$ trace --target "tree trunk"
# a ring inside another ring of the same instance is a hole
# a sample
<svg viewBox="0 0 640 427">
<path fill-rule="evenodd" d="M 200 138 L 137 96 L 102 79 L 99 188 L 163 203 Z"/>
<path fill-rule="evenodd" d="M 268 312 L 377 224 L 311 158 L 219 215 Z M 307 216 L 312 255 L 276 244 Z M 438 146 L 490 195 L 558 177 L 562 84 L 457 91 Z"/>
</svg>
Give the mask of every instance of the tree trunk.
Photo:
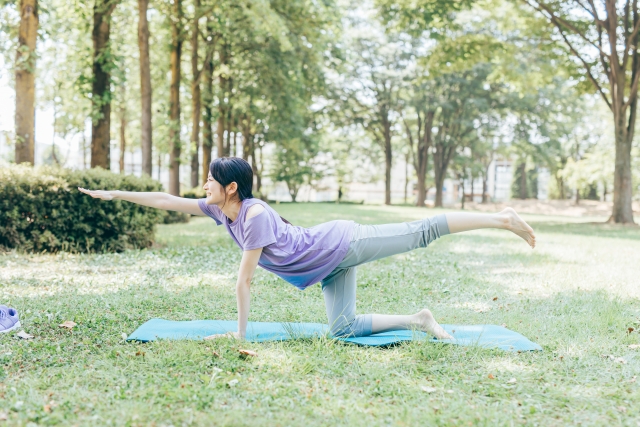
<svg viewBox="0 0 640 427">
<path fill-rule="evenodd" d="M 405 156 L 405 175 L 404 196 L 404 203 L 407 204 L 408 198 L 409 175 L 409 154 L 408 152 Z"/>
<path fill-rule="evenodd" d="M 29 163 L 34 164 L 35 126 L 35 74 L 36 56 L 35 51 L 39 21 L 37 0 L 20 0 L 20 19 L 18 43 L 18 48 L 16 54 L 16 60 L 15 89 L 16 93 L 15 122 L 16 141 L 15 148 L 15 163 Z"/>
<path fill-rule="evenodd" d="M 147 17 L 147 13 L 149 0 L 138 0 L 139 19 L 138 24 L 138 42 L 140 54 L 139 62 L 140 66 L 141 118 L 141 137 L 140 141 L 142 156 L 142 173 L 151 176 L 152 174 L 152 96 L 149 49 L 149 33 Z"/>
<path fill-rule="evenodd" d="M 434 175 L 436 187 L 436 193 L 435 198 L 434 207 L 443 207 L 443 185 L 445 173 L 444 172 L 436 171 Z"/>
<path fill-rule="evenodd" d="M 434 163 L 434 175 L 436 187 L 436 194 L 434 206 L 437 207 L 443 207 L 443 186 L 447 173 L 449 162 L 452 154 L 455 150 L 455 145 L 447 146 L 441 140 L 440 143 L 436 145 L 436 150 L 433 155 Z"/>
<path fill-rule="evenodd" d="M 173 0 L 173 15 L 171 21 L 171 28 L 172 36 L 170 50 L 170 67 L 171 71 L 170 94 L 170 117 L 169 140 L 170 147 L 169 182 L 169 193 L 175 196 L 180 196 L 180 158 L 181 152 L 180 129 L 180 92 L 182 36 L 180 30 L 180 24 L 182 21 L 182 0 Z"/>
<path fill-rule="evenodd" d="M 487 175 L 485 172 L 482 177 L 482 198 L 481 203 L 483 204 L 487 203 L 488 199 L 487 194 L 488 190 Z"/>
<path fill-rule="evenodd" d="M 632 197 L 633 193 L 632 186 L 631 156 L 632 140 L 632 135 L 629 135 L 624 125 L 617 120 L 616 123 L 616 144 L 613 197 L 613 209 L 610 221 L 617 223 L 634 223 L 632 204 Z"/>
<path fill-rule="evenodd" d="M 527 199 L 527 192 L 528 194 L 527 187 L 526 165 L 526 162 L 524 162 L 519 165 L 520 173 L 521 171 L 520 179 L 519 198 L 523 200 Z"/>
<path fill-rule="evenodd" d="M 111 15 L 118 2 L 96 1 L 93 11 L 93 29 L 92 33 L 93 47 L 93 71 L 92 94 L 92 130 L 91 153 L 91 168 L 100 167 L 110 170 L 110 132 L 111 94 L 110 86 L 111 78 L 109 71 L 112 65 L 111 56 L 109 52 L 110 24 Z"/>
<path fill-rule="evenodd" d="M 385 166 L 385 205 L 391 205 L 391 179 L 392 157 L 391 134 L 391 124 L 388 119 L 388 112 L 383 112 L 382 117 L 383 124 L 384 142 Z"/>
<path fill-rule="evenodd" d="M 226 111 L 224 99 L 227 97 L 226 91 L 227 85 L 226 80 L 222 73 L 219 76 L 219 85 L 220 91 L 218 107 L 217 139 L 217 157 L 225 157 L 225 147 L 224 138 Z M 226 58 L 227 46 L 224 42 L 219 53 L 220 65 L 222 67 L 226 64 L 227 56 Z"/>
<path fill-rule="evenodd" d="M 192 50 L 191 55 L 192 79 L 192 124 L 191 147 L 191 188 L 198 186 L 199 178 L 199 160 L 200 138 L 201 102 L 201 91 L 199 77 L 199 70 L 198 61 L 199 63 L 198 50 L 199 28 L 198 22 L 200 15 L 200 0 L 194 0 L 194 5 L 195 9 L 191 40 L 191 46 Z"/>
<path fill-rule="evenodd" d="M 233 141 L 231 155 L 233 156 L 237 156 L 238 149 L 237 142 L 238 144 L 237 135 L 238 137 L 237 127 L 234 130 Z"/>
<path fill-rule="evenodd" d="M 120 141 L 119 169 L 120 174 L 125 174 L 125 163 L 124 165 L 126 146 L 126 109 L 124 105 L 124 99 L 122 99 L 123 104 L 120 109 L 120 127 L 119 131 Z M 124 93 L 126 87 L 122 86 L 122 92 Z"/>
<path fill-rule="evenodd" d="M 249 115 L 245 113 L 240 123 L 242 131 L 241 135 L 242 137 L 242 158 L 247 161 L 248 161 L 251 154 L 252 137 L 251 132 L 251 119 Z M 251 100 L 249 100 L 249 105 L 251 105 Z"/>
<path fill-rule="evenodd" d="M 461 181 L 460 187 L 462 192 L 461 203 L 461 209 L 464 210 L 465 208 L 465 190 L 464 181 L 465 177 L 463 176 L 460 177 L 460 183 Z"/>
<path fill-rule="evenodd" d="M 211 105 L 213 98 L 213 59 L 205 62 L 204 67 L 205 88 L 203 96 L 204 105 L 203 126 L 203 147 L 202 182 L 206 182 L 209 172 L 209 168 L 212 158 L 213 139 L 212 118 L 213 118 Z"/>
<path fill-rule="evenodd" d="M 474 201 L 474 178 L 472 174 L 471 173 L 470 184 L 470 202 L 473 203 Z"/>
</svg>

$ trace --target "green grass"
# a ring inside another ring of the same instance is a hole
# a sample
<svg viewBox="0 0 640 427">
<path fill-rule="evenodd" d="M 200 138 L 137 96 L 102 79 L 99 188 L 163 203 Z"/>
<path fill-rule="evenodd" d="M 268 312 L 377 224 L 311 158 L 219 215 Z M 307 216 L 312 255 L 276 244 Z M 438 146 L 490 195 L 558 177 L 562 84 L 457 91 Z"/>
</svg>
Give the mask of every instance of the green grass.
<svg viewBox="0 0 640 427">
<path fill-rule="evenodd" d="M 159 228 L 157 249 L 104 255 L 29 255 L 9 253 L 0 256 L 0 300 L 20 309 L 24 329 L 37 338 L 27 342 L 9 334 L 0 336 L 0 412 L 7 415 L 6 425 L 302 425 L 306 426 L 343 425 L 465 425 L 617 425 L 640 426 L 640 370 L 640 350 L 628 347 L 640 341 L 640 229 L 593 223 L 604 219 L 524 216 L 538 232 L 538 247 L 534 250 L 509 232 L 489 230 L 446 236 L 428 248 L 359 267 L 358 307 L 360 312 L 411 313 L 428 306 L 442 323 L 504 324 L 541 344 L 545 351 L 520 354 L 428 343 L 409 343 L 386 349 L 357 347 L 325 339 L 256 344 L 231 341 L 128 343 L 121 338 L 152 317 L 175 319 L 235 319 L 234 277 L 241 254 L 222 228 L 205 218 Z M 260 269 L 253 283 L 251 320 L 326 322 L 320 286 L 302 292 Z M 411 220 L 443 212 L 416 208 L 321 204 L 284 204 L 273 206 L 292 223 L 308 226 L 337 218 L 349 218 L 366 224 Z M 258 352 L 258 358 L 239 358 L 238 347 Z M 71 332 L 56 326 L 68 319 L 78 324 Z M 428 394 L 421 387 L 435 387 L 437 391 Z"/>
</svg>

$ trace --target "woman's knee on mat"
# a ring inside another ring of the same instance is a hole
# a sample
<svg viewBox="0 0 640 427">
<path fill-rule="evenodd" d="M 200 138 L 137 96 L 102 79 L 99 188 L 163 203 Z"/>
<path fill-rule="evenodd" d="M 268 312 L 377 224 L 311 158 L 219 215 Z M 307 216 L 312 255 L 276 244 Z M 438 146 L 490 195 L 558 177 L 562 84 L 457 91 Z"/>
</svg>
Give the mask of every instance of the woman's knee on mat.
<svg viewBox="0 0 640 427">
<path fill-rule="evenodd" d="M 366 336 L 371 335 L 372 331 L 372 317 L 368 314 L 356 316 L 350 319 L 344 316 L 340 316 L 333 320 L 329 325 L 332 336 L 342 338 Z"/>
</svg>

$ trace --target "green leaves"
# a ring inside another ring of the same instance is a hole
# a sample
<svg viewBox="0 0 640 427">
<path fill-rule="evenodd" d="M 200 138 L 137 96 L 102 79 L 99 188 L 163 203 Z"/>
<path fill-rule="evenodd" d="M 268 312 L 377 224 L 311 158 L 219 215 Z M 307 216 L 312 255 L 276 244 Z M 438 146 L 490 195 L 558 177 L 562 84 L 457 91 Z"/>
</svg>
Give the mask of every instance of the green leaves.
<svg viewBox="0 0 640 427">
<path fill-rule="evenodd" d="M 0 246 L 31 252 L 55 252 L 59 251 L 78 252 L 103 252 L 120 251 L 130 248 L 141 248 L 150 246 L 153 241 L 155 225 L 163 218 L 161 211 L 119 201 L 109 202 L 97 201 L 78 192 L 76 187 L 115 189 L 130 191 L 160 191 L 161 185 L 149 179 L 118 175 L 99 169 L 75 171 L 45 167 L 34 169 L 23 166 L 11 166 L 0 171 Z"/>
</svg>

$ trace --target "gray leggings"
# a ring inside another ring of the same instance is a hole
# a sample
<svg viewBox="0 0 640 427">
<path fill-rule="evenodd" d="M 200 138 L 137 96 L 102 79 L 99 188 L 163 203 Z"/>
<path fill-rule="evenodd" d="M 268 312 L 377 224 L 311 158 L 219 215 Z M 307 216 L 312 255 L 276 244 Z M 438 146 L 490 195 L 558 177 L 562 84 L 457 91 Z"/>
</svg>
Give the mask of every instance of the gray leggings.
<svg viewBox="0 0 640 427">
<path fill-rule="evenodd" d="M 438 215 L 434 217 L 411 222 L 379 225 L 364 225 L 356 224 L 349 249 L 342 262 L 326 277 L 322 281 L 322 286 L 331 333 L 335 336 L 342 337 L 354 337 L 372 335 L 372 314 L 356 315 L 356 266 L 368 262 L 415 249 L 427 247 L 430 243 L 441 236 L 449 234 L 449 229 L 445 215 Z"/>
</svg>

